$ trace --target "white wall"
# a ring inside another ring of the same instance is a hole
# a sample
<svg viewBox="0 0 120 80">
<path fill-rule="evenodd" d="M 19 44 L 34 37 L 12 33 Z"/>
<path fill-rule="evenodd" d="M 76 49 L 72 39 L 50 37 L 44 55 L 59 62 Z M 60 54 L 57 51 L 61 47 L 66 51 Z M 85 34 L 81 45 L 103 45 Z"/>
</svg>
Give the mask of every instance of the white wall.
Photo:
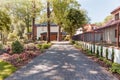
<svg viewBox="0 0 120 80">
<path fill-rule="evenodd" d="M 37 39 L 42 36 L 39 34 L 46 32 L 47 32 L 47 27 L 45 26 L 41 26 L 39 27 L 38 25 L 37 30 Z M 52 32 L 58 32 L 58 26 L 52 26 L 50 27 L 51 31 Z"/>
<path fill-rule="evenodd" d="M 115 33 L 116 26 L 113 27 L 104 29 L 103 34 L 103 41 L 107 41 L 109 43 L 116 42 Z"/>
</svg>

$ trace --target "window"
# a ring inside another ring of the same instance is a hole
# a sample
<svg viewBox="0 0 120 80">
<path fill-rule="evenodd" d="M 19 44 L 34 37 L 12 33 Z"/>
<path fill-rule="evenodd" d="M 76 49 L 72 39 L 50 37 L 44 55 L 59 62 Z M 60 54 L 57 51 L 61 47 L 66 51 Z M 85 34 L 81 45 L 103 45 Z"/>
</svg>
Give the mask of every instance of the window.
<svg viewBox="0 0 120 80">
<path fill-rule="evenodd" d="M 119 20 L 119 13 L 115 15 L 115 20 Z"/>
</svg>

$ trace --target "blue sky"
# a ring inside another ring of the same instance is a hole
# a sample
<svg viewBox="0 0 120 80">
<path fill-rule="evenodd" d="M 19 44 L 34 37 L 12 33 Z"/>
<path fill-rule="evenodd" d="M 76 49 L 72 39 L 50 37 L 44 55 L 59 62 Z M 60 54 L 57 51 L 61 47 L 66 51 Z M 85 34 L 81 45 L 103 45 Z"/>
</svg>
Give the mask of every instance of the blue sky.
<svg viewBox="0 0 120 80">
<path fill-rule="evenodd" d="M 88 13 L 89 18 L 90 16 L 91 21 L 89 22 L 93 23 L 95 22 L 99 22 L 103 21 L 106 16 L 110 14 L 111 10 L 112 11 L 119 6 L 120 6 L 120 0 L 78 0 L 81 5 L 81 8 L 85 9 Z"/>
</svg>

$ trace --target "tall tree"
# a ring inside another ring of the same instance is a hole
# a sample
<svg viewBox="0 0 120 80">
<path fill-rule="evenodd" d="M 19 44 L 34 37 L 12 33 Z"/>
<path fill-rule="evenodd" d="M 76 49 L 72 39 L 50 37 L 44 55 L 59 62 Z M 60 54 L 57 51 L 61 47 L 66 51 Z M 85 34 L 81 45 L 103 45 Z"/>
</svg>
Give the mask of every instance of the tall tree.
<svg viewBox="0 0 120 80">
<path fill-rule="evenodd" d="M 10 30 L 11 19 L 10 18 L 8 14 L 7 13 L 7 12 L 0 10 L 0 30 L 2 35 L 0 36 L 2 36 L 2 40 L 3 44 L 5 43 L 6 39 L 7 38 L 3 35 L 6 34 L 7 31 L 7 34 Z"/>
<path fill-rule="evenodd" d="M 81 27 L 87 23 L 88 22 L 88 18 L 85 12 L 85 11 L 79 9 L 71 8 L 68 12 L 67 16 L 65 17 L 66 21 L 64 24 L 64 27 L 63 27 L 66 32 L 70 35 L 70 37 L 71 39 L 74 34 L 75 34 L 76 30 L 77 29 Z"/>
<path fill-rule="evenodd" d="M 50 5 L 49 0 L 47 2 L 47 20 L 48 18 L 47 25 L 47 43 L 51 42 L 50 41 Z"/>
<path fill-rule="evenodd" d="M 66 17 L 67 11 L 68 11 L 70 7 L 74 7 L 78 6 L 76 7 L 80 6 L 77 2 L 76 0 L 53 0 L 53 10 L 55 17 L 54 15 L 55 21 L 59 27 L 57 40 L 60 41 L 61 39 L 60 35 L 61 37 L 61 29 L 64 19 L 65 15 Z"/>
<path fill-rule="evenodd" d="M 30 33 L 30 27 L 31 25 L 35 26 L 35 21 L 36 17 L 40 12 L 42 7 L 41 2 L 40 0 L 12 0 L 6 3 L 6 8 L 8 8 L 9 12 L 11 12 L 12 15 L 14 15 L 14 19 L 18 21 L 19 24 L 19 20 L 24 22 L 25 24 L 27 29 L 27 33 Z M 33 28 L 32 32 L 33 31 L 34 34 L 34 28 L 33 26 L 32 30 Z M 34 35 L 33 33 L 34 38 L 32 39 L 35 39 L 35 36 L 34 37 L 35 33 Z"/>
</svg>

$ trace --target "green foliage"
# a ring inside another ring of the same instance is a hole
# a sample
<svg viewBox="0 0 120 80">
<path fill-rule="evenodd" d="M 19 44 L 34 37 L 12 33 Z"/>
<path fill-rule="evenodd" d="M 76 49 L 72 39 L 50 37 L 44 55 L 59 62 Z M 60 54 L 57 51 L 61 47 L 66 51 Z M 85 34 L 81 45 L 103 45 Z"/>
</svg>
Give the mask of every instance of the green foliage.
<svg viewBox="0 0 120 80">
<path fill-rule="evenodd" d="M 105 21 L 93 23 L 96 24 L 98 26 L 103 26 L 104 25 L 111 20 L 112 20 L 113 16 L 112 15 L 108 15 L 104 20 Z"/>
<path fill-rule="evenodd" d="M 112 62 L 114 62 L 114 49 L 112 49 L 112 53 L 111 58 L 112 58 Z"/>
<path fill-rule="evenodd" d="M 103 57 L 99 57 L 99 60 L 103 61 L 106 65 L 112 66 L 112 62 Z"/>
<path fill-rule="evenodd" d="M 17 34 L 14 30 L 13 33 L 9 33 L 8 36 L 8 40 L 14 40 L 18 39 L 18 38 Z"/>
<path fill-rule="evenodd" d="M 37 45 L 38 49 L 42 49 L 42 44 L 39 44 Z"/>
<path fill-rule="evenodd" d="M 120 75 L 120 64 L 114 63 L 113 62 L 111 69 L 110 67 L 110 71 L 114 72 L 115 73 L 119 73 Z"/>
<path fill-rule="evenodd" d="M 97 47 L 97 50 L 96 57 L 99 57 L 99 47 Z"/>
<path fill-rule="evenodd" d="M 4 80 L 4 79 L 12 74 L 12 73 L 16 71 L 16 68 L 12 65 L 8 63 L 1 60 L 0 61 L 0 80 Z"/>
<path fill-rule="evenodd" d="M 50 43 L 46 44 L 48 43 L 44 43 L 43 45 L 42 43 L 42 49 L 47 49 L 52 45 Z"/>
<path fill-rule="evenodd" d="M 89 56 L 93 56 L 95 54 L 92 54 L 90 50 L 86 50 L 87 55 Z"/>
<path fill-rule="evenodd" d="M 70 40 L 70 36 L 69 35 L 65 35 L 67 36 L 63 39 L 66 41 L 69 41 Z"/>
<path fill-rule="evenodd" d="M 3 48 L 3 44 L 0 43 L 0 50 L 4 49 Z"/>
<path fill-rule="evenodd" d="M 71 44 L 75 44 L 76 42 L 73 40 L 70 41 Z"/>
<path fill-rule="evenodd" d="M 82 47 L 80 45 L 74 44 L 74 45 L 76 48 L 81 49 Z"/>
<path fill-rule="evenodd" d="M 91 47 L 91 50 L 90 50 L 92 54 L 92 45 Z"/>
<path fill-rule="evenodd" d="M 4 11 L 0 10 L 0 30 L 5 31 L 9 31 L 10 29 L 11 20 L 9 15 L 8 15 L 6 11 Z"/>
<path fill-rule="evenodd" d="M 63 29 L 69 34 L 70 34 L 70 39 L 75 33 L 76 29 L 80 28 L 82 26 L 88 22 L 87 17 L 85 11 L 79 9 L 71 8 L 70 8 L 68 12 L 68 13 L 65 18 L 67 20 L 63 21 L 65 22 L 64 25 Z"/>
<path fill-rule="evenodd" d="M 24 49 L 22 44 L 18 41 L 16 39 L 16 41 L 12 43 L 12 52 L 15 53 L 19 53 L 23 52 Z"/>
<path fill-rule="evenodd" d="M 101 45 L 100 56 L 103 57 L 103 53 L 102 55 L 103 51 L 103 47 Z"/>
<path fill-rule="evenodd" d="M 106 49 L 106 59 L 108 59 L 108 49 Z"/>
</svg>

